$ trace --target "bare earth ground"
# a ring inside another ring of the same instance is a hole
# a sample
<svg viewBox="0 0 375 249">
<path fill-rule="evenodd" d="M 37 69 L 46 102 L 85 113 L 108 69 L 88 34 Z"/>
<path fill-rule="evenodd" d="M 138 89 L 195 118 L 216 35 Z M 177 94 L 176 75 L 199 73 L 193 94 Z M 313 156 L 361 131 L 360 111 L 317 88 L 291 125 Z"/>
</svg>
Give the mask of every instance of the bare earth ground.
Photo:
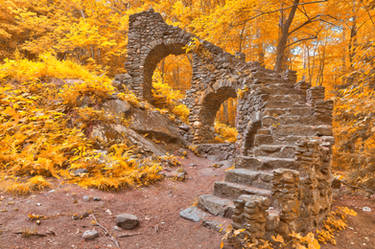
<svg viewBox="0 0 375 249">
<path fill-rule="evenodd" d="M 0 244 L 0 249 L 16 248 L 23 249 L 29 248 L 36 249 L 42 248 L 65 249 L 69 248 L 86 249 L 116 248 L 110 237 L 105 236 L 103 229 L 93 224 L 91 217 L 75 220 L 71 219 L 73 215 L 92 211 L 99 223 L 108 229 L 111 235 L 117 238 L 121 248 L 132 249 L 140 248 L 145 249 L 210 249 L 219 248 L 221 235 L 217 232 L 207 229 L 200 224 L 185 220 L 179 216 L 179 212 L 193 204 L 199 195 L 212 192 L 214 180 L 224 179 L 224 168 L 215 169 L 209 160 L 196 157 L 190 154 L 188 159 L 181 160 L 189 178 L 184 182 L 179 182 L 167 179 L 151 186 L 114 193 L 83 189 L 77 186 L 65 184 L 56 186 L 52 191 L 46 191 L 23 197 L 17 197 L 2 193 L 0 199 Z M 354 208 L 358 212 L 358 216 L 350 219 L 350 228 L 338 234 L 336 247 L 329 245 L 324 249 L 344 248 L 342 249 L 375 248 L 375 201 L 367 198 L 344 195 L 334 203 Z M 114 229 L 115 223 L 115 215 L 121 213 L 129 213 L 137 215 L 140 220 L 140 225 L 137 229 L 129 231 L 118 231 Z M 90 229 L 95 229 L 100 232 L 100 237 L 90 241 L 82 240 L 82 232 Z M 28 220 L 28 214 L 45 215 L 47 219 L 42 220 L 40 225 Z M 32 236 L 25 239 L 21 233 L 26 231 L 36 232 L 44 237 Z M 83 201 L 84 194 L 93 197 L 99 197 L 102 201 Z M 229 221 L 218 218 L 212 218 L 222 224 L 227 225 Z M 372 211 L 367 213 L 360 210 L 365 206 L 371 207 Z M 196 163 L 197 167 L 191 167 L 190 163 Z"/>
</svg>

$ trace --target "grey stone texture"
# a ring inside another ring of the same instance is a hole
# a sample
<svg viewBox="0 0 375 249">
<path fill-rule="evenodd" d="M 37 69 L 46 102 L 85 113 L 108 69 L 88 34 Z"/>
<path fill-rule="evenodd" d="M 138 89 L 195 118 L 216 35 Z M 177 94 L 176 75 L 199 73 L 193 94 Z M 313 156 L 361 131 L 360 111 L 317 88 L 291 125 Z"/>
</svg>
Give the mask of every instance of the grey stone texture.
<svg viewBox="0 0 375 249">
<path fill-rule="evenodd" d="M 139 225 L 139 221 L 137 217 L 137 216 L 130 214 L 124 213 L 116 216 L 116 225 L 121 228 L 128 230 L 134 229 L 135 228 Z"/>
<path fill-rule="evenodd" d="M 160 15 L 151 10 L 130 16 L 129 24 L 128 60 L 125 66 L 128 74 L 117 77 L 117 85 L 125 85 L 141 99 L 151 101 L 152 75 L 159 61 L 170 54 L 178 55 L 185 53 L 185 46 L 190 44 L 194 37 L 199 39 L 199 45 L 191 51 L 193 73 L 191 87 L 187 92 L 184 102 L 190 109 L 188 136 L 188 141 L 197 145 L 199 152 L 207 156 L 222 155 L 218 160 L 234 160 L 235 169 L 229 170 L 224 181 L 214 183 L 214 194 L 200 196 L 198 207 L 213 214 L 232 218 L 235 230 L 245 228 L 248 236 L 256 238 L 267 238 L 276 233 L 286 235 L 292 231 L 305 233 L 318 227 L 331 209 L 332 194 L 331 185 L 332 177 L 330 165 L 331 157 L 331 147 L 334 142 L 332 134 L 332 114 L 333 102 L 325 99 L 323 86 L 313 87 L 307 82 L 296 82 L 296 73 L 290 70 L 280 74 L 262 67 L 257 63 L 247 63 L 241 55 L 234 56 L 214 45 L 180 29 L 166 24 Z M 213 126 L 216 113 L 223 102 L 230 97 L 237 97 L 236 128 L 239 134 L 236 143 L 232 145 L 213 144 L 214 133 Z M 196 210 L 188 209 L 186 213 L 196 213 Z"/>
</svg>

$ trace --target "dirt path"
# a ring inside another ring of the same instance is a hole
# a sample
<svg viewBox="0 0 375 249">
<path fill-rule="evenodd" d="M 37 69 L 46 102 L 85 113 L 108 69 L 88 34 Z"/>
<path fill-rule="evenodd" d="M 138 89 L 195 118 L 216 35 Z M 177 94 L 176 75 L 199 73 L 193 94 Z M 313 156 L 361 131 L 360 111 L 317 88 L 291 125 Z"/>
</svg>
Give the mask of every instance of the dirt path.
<svg viewBox="0 0 375 249">
<path fill-rule="evenodd" d="M 74 220 L 71 217 L 76 214 L 81 215 L 87 212 L 93 212 L 100 224 L 104 226 L 116 237 L 120 235 L 127 235 L 117 239 L 123 249 L 199 249 L 212 249 L 219 248 L 220 234 L 204 227 L 199 223 L 195 223 L 182 219 L 178 213 L 195 202 L 200 194 L 212 192 L 214 180 L 224 179 L 224 169 L 211 167 L 212 162 L 190 155 L 190 159 L 185 159 L 181 162 L 188 174 L 188 178 L 184 183 L 171 180 L 164 180 L 152 186 L 115 193 L 102 192 L 97 190 L 86 190 L 74 185 L 57 185 L 55 189 L 25 197 L 16 197 L 1 193 L 0 210 L 0 249 L 28 248 L 33 249 L 65 249 L 69 248 L 86 249 L 94 249 L 115 248 L 114 244 L 101 228 L 92 224 L 92 217 Z M 357 197 L 344 196 L 335 204 L 349 206 L 356 209 L 360 214 L 350 220 L 350 229 L 340 233 L 337 237 L 337 246 L 325 246 L 324 249 L 344 248 L 342 249 L 375 248 L 375 204 L 373 200 Z M 115 215 L 120 213 L 129 213 L 137 215 L 140 220 L 140 227 L 130 231 L 118 231 L 114 229 L 115 223 Z M 83 231 L 95 228 L 100 233 L 100 237 L 92 241 L 83 241 L 82 236 Z M 29 214 L 43 215 L 48 217 L 38 225 L 27 218 Z M 25 232 L 36 232 L 44 236 L 24 238 L 20 233 Z M 92 197 L 99 197 L 101 201 L 84 201 L 82 197 L 86 195 Z M 364 206 L 372 207 L 372 212 L 368 213 L 359 210 Z M 218 222 L 225 224 L 225 220 L 216 218 Z M 193 162 L 197 167 L 190 167 Z"/>
<path fill-rule="evenodd" d="M 110 238 L 104 235 L 103 230 L 91 223 L 92 219 L 89 217 L 74 221 L 71 216 L 75 214 L 81 215 L 85 212 L 93 211 L 100 224 L 104 225 L 113 235 L 127 234 L 132 236 L 118 239 L 121 248 L 132 249 L 140 248 L 145 249 L 195 249 L 199 248 L 206 249 L 219 247 L 220 234 L 204 227 L 200 223 L 196 223 L 182 219 L 179 215 L 180 210 L 187 208 L 195 202 L 200 194 L 212 192 L 214 181 L 224 177 L 224 169 L 211 167 L 212 163 L 207 160 L 190 155 L 190 159 L 182 160 L 183 166 L 187 172 L 188 179 L 184 182 L 179 182 L 171 180 L 165 180 L 152 186 L 115 193 L 102 192 L 97 190 L 86 190 L 73 185 L 60 185 L 51 192 L 37 193 L 27 197 L 13 197 L 2 193 L 3 199 L 0 203 L 0 231 L 0 249 L 17 248 L 55 248 L 63 249 L 72 248 L 88 249 L 95 248 L 116 248 Z M 128 213 L 135 214 L 140 220 L 140 227 L 131 231 L 117 231 L 113 229 L 115 225 L 115 215 L 120 213 Z M 92 241 L 85 241 L 81 238 L 83 231 L 94 228 L 100 232 L 100 237 Z M 14 232 L 22 232 L 26 230 L 37 231 L 41 234 L 47 234 L 47 237 L 36 237 L 24 238 Z M 49 217 L 48 219 L 42 220 L 39 226 L 28 220 L 27 216 L 32 213 Z M 99 197 L 101 201 L 84 201 L 82 197 L 86 195 L 93 197 Z M 191 163 L 196 163 L 197 167 L 190 167 Z"/>
</svg>

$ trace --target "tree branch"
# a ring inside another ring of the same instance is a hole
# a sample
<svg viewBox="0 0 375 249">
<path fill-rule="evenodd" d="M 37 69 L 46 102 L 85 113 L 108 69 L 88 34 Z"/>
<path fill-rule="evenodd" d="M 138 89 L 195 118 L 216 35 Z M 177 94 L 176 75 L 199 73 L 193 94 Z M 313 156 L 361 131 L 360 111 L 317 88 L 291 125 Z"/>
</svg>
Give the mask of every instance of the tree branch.
<svg viewBox="0 0 375 249">
<path fill-rule="evenodd" d="M 304 41 L 316 39 L 319 37 L 316 35 L 310 37 L 299 39 L 301 40 L 298 40 L 287 45 L 286 47 L 290 47 L 297 43 Z"/>
<path fill-rule="evenodd" d="M 94 214 L 92 214 L 90 215 L 98 226 L 104 230 L 105 234 L 106 235 L 110 237 L 110 238 L 117 248 L 120 248 L 120 244 L 119 243 L 116 239 L 116 238 L 111 235 L 106 227 L 105 227 L 99 223 Z"/>
<path fill-rule="evenodd" d="M 262 12 L 259 14 L 249 18 L 244 21 L 247 22 L 257 18 L 261 16 L 271 14 L 282 11 L 290 9 L 294 7 L 296 5 L 291 5 L 291 6 L 283 8 L 266 12 Z M 319 3 L 328 2 L 328 0 L 320 0 L 318 1 L 314 1 L 303 3 L 298 3 L 297 6 L 302 6 L 311 4 L 315 4 Z"/>
</svg>

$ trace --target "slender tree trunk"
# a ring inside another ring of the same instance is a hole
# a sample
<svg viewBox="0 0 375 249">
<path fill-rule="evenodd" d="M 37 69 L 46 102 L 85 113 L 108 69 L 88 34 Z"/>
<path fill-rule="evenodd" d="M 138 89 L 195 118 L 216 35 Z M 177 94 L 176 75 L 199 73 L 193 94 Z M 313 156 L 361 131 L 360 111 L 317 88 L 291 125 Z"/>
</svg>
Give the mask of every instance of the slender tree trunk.
<svg viewBox="0 0 375 249">
<path fill-rule="evenodd" d="M 283 14 L 281 14 L 280 27 L 280 37 L 277 46 L 276 52 L 276 56 L 275 71 L 280 72 L 282 72 L 285 68 L 285 62 L 286 60 L 285 55 L 285 51 L 287 47 L 287 44 L 289 36 L 289 29 L 291 25 L 295 15 L 300 0 L 294 0 L 293 2 L 293 6 L 290 11 L 289 15 L 286 21 L 284 22 Z"/>
</svg>

